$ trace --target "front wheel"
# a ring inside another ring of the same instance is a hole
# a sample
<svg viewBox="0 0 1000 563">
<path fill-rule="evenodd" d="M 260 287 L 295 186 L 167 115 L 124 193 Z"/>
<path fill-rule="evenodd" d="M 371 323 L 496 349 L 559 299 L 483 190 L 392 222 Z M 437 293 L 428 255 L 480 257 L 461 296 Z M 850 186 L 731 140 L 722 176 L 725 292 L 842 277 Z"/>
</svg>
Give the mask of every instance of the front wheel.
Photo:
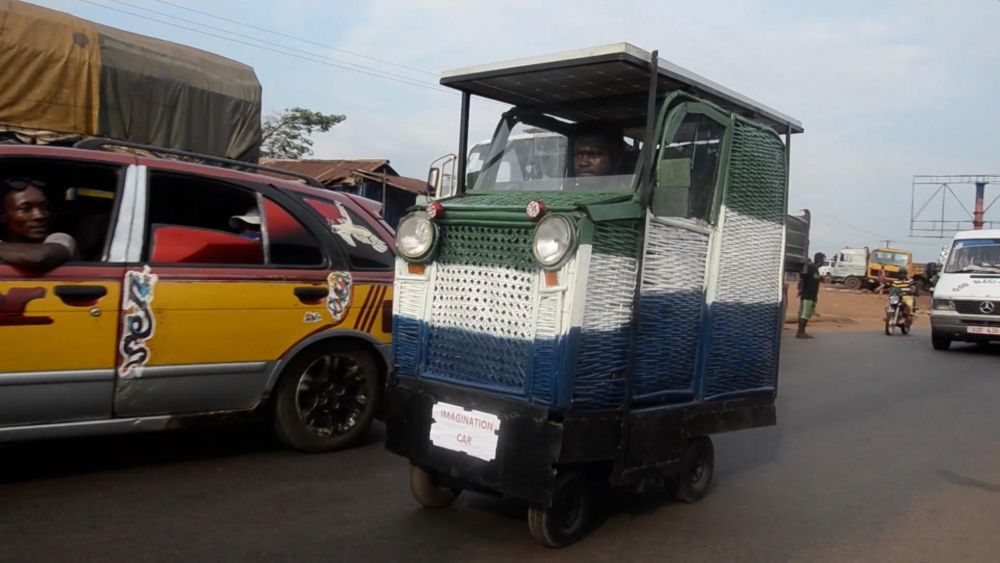
<svg viewBox="0 0 1000 563">
<path fill-rule="evenodd" d="M 557 477 L 550 507 L 545 507 L 535 504 L 529 505 L 528 522 L 530 532 L 537 541 L 546 547 L 559 548 L 572 544 L 582 538 L 587 532 L 592 521 L 594 509 L 594 492 L 592 484 L 581 471 L 567 471 Z"/>
<path fill-rule="evenodd" d="M 891 323 L 891 319 L 886 319 L 885 324 L 884 331 L 886 335 L 891 335 L 892 333 Z"/>
<path fill-rule="evenodd" d="M 852 290 L 857 290 L 861 288 L 862 284 L 861 279 L 855 276 L 850 276 L 845 279 L 844 284 L 845 288 Z"/>
<path fill-rule="evenodd" d="M 932 332 L 932 343 L 934 350 L 947 351 L 950 347 L 952 340 L 946 336 L 935 333 Z"/>
<path fill-rule="evenodd" d="M 451 505 L 461 492 L 461 489 L 438 483 L 433 473 L 415 466 L 411 466 L 410 475 L 410 486 L 413 497 L 424 507 L 435 509 L 445 508 Z"/>
<path fill-rule="evenodd" d="M 280 440 L 287 445 L 304 452 L 327 452 L 352 446 L 365 436 L 374 417 L 381 391 L 380 377 L 372 356 L 365 350 L 349 349 L 336 346 L 321 346 L 305 352 L 293 359 L 284 372 L 278 386 L 274 410 L 275 431 Z"/>
</svg>

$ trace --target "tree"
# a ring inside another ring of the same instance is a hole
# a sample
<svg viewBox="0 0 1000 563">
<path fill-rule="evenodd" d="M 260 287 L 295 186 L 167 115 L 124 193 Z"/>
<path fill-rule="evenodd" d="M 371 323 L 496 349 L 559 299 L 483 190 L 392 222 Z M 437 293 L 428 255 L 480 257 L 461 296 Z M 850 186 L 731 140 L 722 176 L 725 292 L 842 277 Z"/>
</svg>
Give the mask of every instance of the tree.
<svg viewBox="0 0 1000 563">
<path fill-rule="evenodd" d="M 312 154 L 311 148 L 313 143 L 309 136 L 316 132 L 327 132 L 334 126 L 346 119 L 346 115 L 325 114 L 298 107 L 294 107 L 270 115 L 262 122 L 262 135 L 261 158 L 278 159 L 296 159 Z"/>
</svg>

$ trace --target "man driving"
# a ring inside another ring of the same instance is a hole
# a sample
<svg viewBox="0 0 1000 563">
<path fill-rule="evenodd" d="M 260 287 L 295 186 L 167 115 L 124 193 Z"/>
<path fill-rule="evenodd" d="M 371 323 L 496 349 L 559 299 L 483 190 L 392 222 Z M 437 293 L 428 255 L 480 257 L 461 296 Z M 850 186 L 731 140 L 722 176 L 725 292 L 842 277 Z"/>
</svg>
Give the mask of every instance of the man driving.
<svg viewBox="0 0 1000 563">
<path fill-rule="evenodd" d="M 43 190 L 45 183 L 29 178 L 0 179 L 0 261 L 17 266 L 40 271 L 51 270 L 74 258 L 77 252 L 77 244 L 73 237 L 65 233 L 49 233 L 50 217 L 47 198 Z"/>
<path fill-rule="evenodd" d="M 624 154 L 624 149 L 621 134 L 607 128 L 592 128 L 576 138 L 574 146 L 574 175 L 578 177 L 599 176 L 619 174 Z"/>
</svg>

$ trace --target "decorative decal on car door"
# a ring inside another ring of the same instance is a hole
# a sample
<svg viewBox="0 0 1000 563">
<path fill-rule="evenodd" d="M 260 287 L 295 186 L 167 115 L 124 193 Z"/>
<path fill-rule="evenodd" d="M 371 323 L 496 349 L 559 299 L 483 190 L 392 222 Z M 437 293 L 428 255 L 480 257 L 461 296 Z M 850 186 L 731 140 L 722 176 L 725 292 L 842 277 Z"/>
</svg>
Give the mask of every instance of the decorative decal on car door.
<svg viewBox="0 0 1000 563">
<path fill-rule="evenodd" d="M 150 356 L 150 351 L 147 345 L 148 340 L 153 337 L 155 329 L 155 319 L 151 308 L 157 276 L 151 272 L 149 266 L 145 266 L 142 271 L 127 271 L 125 277 L 122 306 L 123 316 L 123 324 L 119 349 L 122 359 L 117 375 L 124 378 L 130 376 L 139 377 Z"/>
<path fill-rule="evenodd" d="M 330 228 L 333 233 L 338 235 L 343 239 L 345 243 L 352 247 L 356 247 L 358 242 L 370 246 L 378 252 L 384 252 L 388 251 L 388 246 L 383 240 L 369 230 L 366 226 L 355 224 L 344 207 L 340 202 L 334 202 L 340 214 L 340 219 L 329 219 L 328 222 Z"/>
<path fill-rule="evenodd" d="M 32 301 L 44 298 L 46 294 L 46 289 L 42 287 L 15 287 L 9 289 L 6 295 L 0 292 L 0 326 L 29 325 L 49 325 L 54 323 L 53 318 L 46 316 L 25 316 L 27 305 Z"/>
<path fill-rule="evenodd" d="M 342 322 L 346 316 L 351 299 L 352 287 L 352 278 L 350 272 L 332 272 L 327 276 L 327 281 L 329 289 L 327 300 L 327 306 L 332 318 L 333 324 L 336 325 Z"/>
</svg>

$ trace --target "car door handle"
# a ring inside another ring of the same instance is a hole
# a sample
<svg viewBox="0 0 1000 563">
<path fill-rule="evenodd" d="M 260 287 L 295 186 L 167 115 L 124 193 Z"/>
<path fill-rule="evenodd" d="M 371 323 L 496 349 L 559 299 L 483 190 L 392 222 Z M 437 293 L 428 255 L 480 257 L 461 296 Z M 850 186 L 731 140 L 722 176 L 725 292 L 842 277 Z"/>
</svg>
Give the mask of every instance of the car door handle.
<svg viewBox="0 0 1000 563">
<path fill-rule="evenodd" d="M 88 285 L 59 285 L 54 288 L 54 293 L 67 305 L 80 307 L 91 306 L 99 299 L 107 295 L 107 288 L 104 286 Z"/>
<path fill-rule="evenodd" d="M 327 297 L 328 293 L 328 289 L 323 287 L 296 287 L 293 292 L 297 298 L 304 303 L 314 303 Z"/>
</svg>

